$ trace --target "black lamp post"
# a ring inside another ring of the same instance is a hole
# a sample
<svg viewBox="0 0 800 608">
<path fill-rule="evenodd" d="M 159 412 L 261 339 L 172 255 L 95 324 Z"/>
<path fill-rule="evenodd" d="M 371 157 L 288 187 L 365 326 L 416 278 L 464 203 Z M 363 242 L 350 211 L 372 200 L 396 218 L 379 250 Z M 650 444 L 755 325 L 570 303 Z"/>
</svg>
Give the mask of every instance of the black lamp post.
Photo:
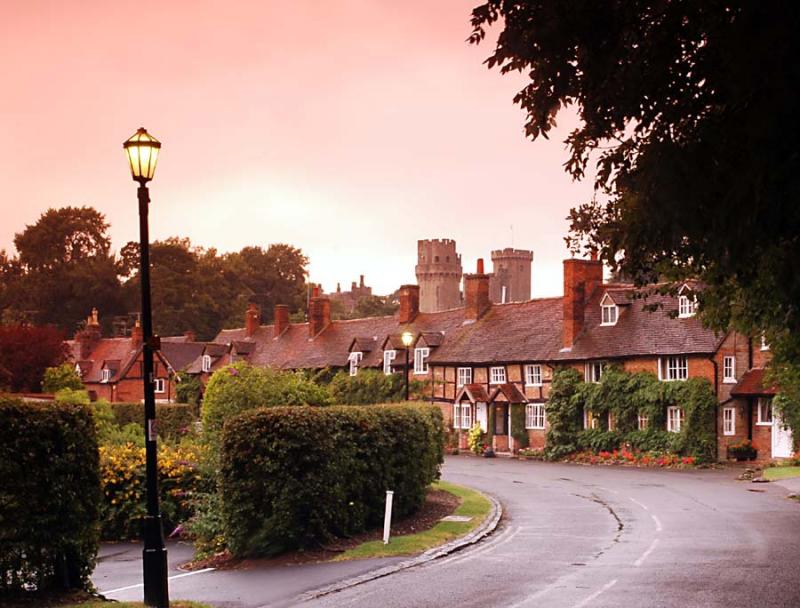
<svg viewBox="0 0 800 608">
<path fill-rule="evenodd" d="M 413 335 L 411 332 L 407 331 L 402 333 L 401 340 L 405 348 L 405 400 L 409 401 L 409 349 L 413 341 Z"/>
<path fill-rule="evenodd" d="M 150 198 L 147 183 L 153 177 L 161 145 L 159 141 L 149 135 L 143 127 L 122 145 L 127 153 L 133 179 L 139 183 L 138 193 L 140 228 L 140 246 L 141 320 L 143 339 L 143 374 L 145 417 L 146 459 L 146 500 L 147 514 L 144 519 L 143 534 L 144 545 L 143 562 L 144 604 L 158 608 L 168 608 L 169 602 L 167 575 L 167 555 L 159 506 L 157 468 L 156 419 L 154 381 L 154 351 L 159 348 L 159 339 L 153 336 L 150 288 L 149 238 L 148 215 Z"/>
</svg>

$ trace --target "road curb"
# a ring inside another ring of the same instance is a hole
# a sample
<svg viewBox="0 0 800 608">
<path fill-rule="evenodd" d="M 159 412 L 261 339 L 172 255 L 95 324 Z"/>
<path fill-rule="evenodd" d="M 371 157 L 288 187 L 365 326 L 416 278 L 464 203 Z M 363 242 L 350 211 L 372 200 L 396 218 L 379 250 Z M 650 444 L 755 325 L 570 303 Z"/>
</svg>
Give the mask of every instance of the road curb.
<svg viewBox="0 0 800 608">
<path fill-rule="evenodd" d="M 432 548 L 421 554 L 398 563 L 388 566 L 317 589 L 300 595 L 297 599 L 303 602 L 315 599 L 353 587 L 376 579 L 385 577 L 400 571 L 427 563 L 453 553 L 478 542 L 495 530 L 503 514 L 502 505 L 492 496 L 481 491 L 480 493 L 492 503 L 492 510 L 483 523 L 477 528 L 468 534 L 438 547 Z"/>
</svg>

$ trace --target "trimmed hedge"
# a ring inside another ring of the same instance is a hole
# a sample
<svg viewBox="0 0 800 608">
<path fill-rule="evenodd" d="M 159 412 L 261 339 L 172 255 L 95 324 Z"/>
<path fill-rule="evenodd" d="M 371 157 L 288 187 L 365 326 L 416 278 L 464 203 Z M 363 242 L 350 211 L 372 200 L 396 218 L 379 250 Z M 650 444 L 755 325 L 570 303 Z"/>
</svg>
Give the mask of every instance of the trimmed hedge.
<svg viewBox="0 0 800 608">
<path fill-rule="evenodd" d="M 220 486 L 224 532 L 230 551 L 237 556 L 271 555 L 287 550 L 318 545 L 338 536 L 347 536 L 378 525 L 383 521 L 386 490 L 394 490 L 394 517 L 400 518 L 419 509 L 423 504 L 427 487 L 438 477 L 443 457 L 443 422 L 440 408 L 427 405 L 386 405 L 382 406 L 291 407 L 267 408 L 247 412 L 230 419 L 223 428 Z"/>
<path fill-rule="evenodd" d="M 196 420 L 194 412 L 195 407 L 189 404 L 171 404 L 163 403 L 156 405 L 157 432 L 160 437 L 166 439 L 178 438 L 190 431 Z M 128 424 L 135 423 L 143 428 L 144 422 L 144 403 L 112 403 L 111 405 L 115 420 L 118 426 L 123 427 Z"/>
<path fill-rule="evenodd" d="M 19 400 L 0 398 L 0 527 L 0 594 L 28 591 L 87 588 L 98 548 L 98 519 L 101 500 L 97 442 L 94 422 L 89 408 L 80 405 L 57 403 L 25 403 Z"/>
</svg>

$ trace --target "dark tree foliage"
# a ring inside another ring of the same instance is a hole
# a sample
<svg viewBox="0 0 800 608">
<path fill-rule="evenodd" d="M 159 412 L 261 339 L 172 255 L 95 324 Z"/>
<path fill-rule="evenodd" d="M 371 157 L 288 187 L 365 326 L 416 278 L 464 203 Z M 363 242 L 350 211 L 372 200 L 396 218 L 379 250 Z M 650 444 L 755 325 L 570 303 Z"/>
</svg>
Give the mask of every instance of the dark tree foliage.
<svg viewBox="0 0 800 608">
<path fill-rule="evenodd" d="M 800 76 L 800 4 L 793 2 L 694 2 L 641 0 L 579 1 L 490 1 L 472 10 L 472 43 L 483 41 L 487 28 L 498 21 L 503 25 L 487 66 L 526 73 L 531 80 L 513 99 L 527 112 L 526 132 L 531 138 L 547 137 L 561 108 L 575 105 L 582 123 L 567 138 L 569 154 L 565 167 L 575 178 L 582 178 L 590 161 L 597 160 L 596 198 L 572 211 L 570 246 L 598 248 L 604 261 L 640 284 L 698 276 L 709 286 L 700 300 L 707 322 L 722 329 L 733 324 L 750 333 L 764 329 L 774 343 L 787 333 L 800 334 L 800 157 L 797 152 L 798 117 L 795 86 Z"/>
<path fill-rule="evenodd" d="M 57 366 L 66 359 L 67 353 L 63 332 L 53 327 L 39 327 L 20 325 L 0 325 L 0 386 L 15 392 L 19 391 L 40 392 L 44 373 L 47 368 Z"/>
<path fill-rule="evenodd" d="M 526 133 L 533 139 L 547 136 L 560 109 L 572 105 L 578 109 L 580 124 L 566 139 L 569 153 L 565 169 L 579 180 L 592 160 L 597 162 L 594 199 L 571 210 L 570 248 L 595 248 L 611 269 L 641 286 L 662 281 L 661 291 L 674 291 L 685 277 L 700 278 L 706 285 L 698 299 L 704 323 L 721 330 L 733 327 L 751 335 L 765 334 L 774 355 L 772 376 L 785 395 L 780 408 L 800 437 L 800 163 L 797 147 L 800 117 L 795 89 L 800 76 L 800 3 L 788 1 L 762 2 L 615 0 L 591 2 L 573 0 L 525 1 L 491 0 L 473 9 L 471 43 L 482 42 L 490 25 L 503 22 L 496 46 L 486 63 L 501 70 L 525 72 L 531 80 L 513 99 L 527 112 Z"/>
</svg>

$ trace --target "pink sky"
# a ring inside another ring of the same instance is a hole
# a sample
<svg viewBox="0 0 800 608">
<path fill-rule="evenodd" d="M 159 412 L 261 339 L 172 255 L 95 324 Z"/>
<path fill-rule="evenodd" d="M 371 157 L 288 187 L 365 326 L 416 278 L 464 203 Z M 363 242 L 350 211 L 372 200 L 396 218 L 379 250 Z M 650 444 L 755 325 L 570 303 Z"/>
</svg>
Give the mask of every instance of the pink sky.
<svg viewBox="0 0 800 608">
<path fill-rule="evenodd" d="M 524 114 L 511 100 L 523 80 L 487 70 L 482 64 L 491 46 L 468 46 L 469 14 L 477 0 L 236 2 L 44 2 L 5 2 L 0 9 L 0 107 L 5 145 L 0 146 L 0 248 L 13 249 L 13 236 L 49 207 L 90 204 L 107 215 L 115 249 L 138 237 L 136 196 L 121 144 L 141 125 L 164 143 L 151 190 L 151 234 L 154 239 L 177 235 L 190 237 L 194 244 L 226 251 L 283 241 L 301 248 L 310 258 L 310 279 L 331 291 L 339 280 L 345 288 L 362 273 L 378 294 L 390 292 L 414 278 L 417 238 L 455 238 L 466 270 L 473 271 L 476 258 L 502 247 L 513 246 L 534 250 L 533 296 L 560 295 L 567 210 L 591 196 L 589 183 L 574 183 L 562 170 L 566 156 L 563 140 L 574 118 L 566 115 L 549 141 L 526 142 L 523 131 Z"/>
</svg>

